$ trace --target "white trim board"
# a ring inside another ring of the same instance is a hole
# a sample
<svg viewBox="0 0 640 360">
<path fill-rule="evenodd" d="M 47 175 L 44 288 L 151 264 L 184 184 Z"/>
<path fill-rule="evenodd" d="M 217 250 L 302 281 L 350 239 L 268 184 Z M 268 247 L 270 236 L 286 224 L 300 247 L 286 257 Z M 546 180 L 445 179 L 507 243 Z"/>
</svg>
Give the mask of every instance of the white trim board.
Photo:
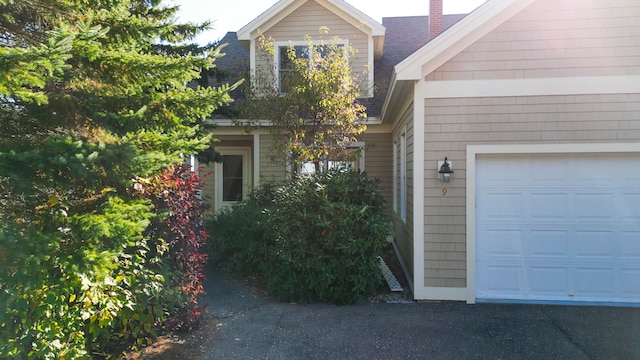
<svg viewBox="0 0 640 360">
<path fill-rule="evenodd" d="M 466 266 L 467 285 L 466 301 L 471 304 L 475 303 L 476 275 L 475 271 L 476 265 L 475 257 L 476 249 L 476 231 L 475 227 L 476 219 L 476 161 L 478 155 L 493 154 L 560 154 L 583 153 L 636 153 L 640 154 L 640 143 L 583 143 L 579 144 L 545 144 L 521 145 L 517 144 L 503 145 L 467 145 L 466 170 Z"/>
<path fill-rule="evenodd" d="M 306 3 L 306 1 L 296 0 L 281 0 L 268 9 L 255 19 L 237 31 L 239 40 L 252 40 L 256 35 L 256 30 L 267 31 L 281 20 Z M 382 36 L 385 32 L 385 28 L 379 23 L 372 18 L 346 2 L 338 0 L 315 0 L 320 4 L 347 22 L 367 33 L 376 36 Z"/>
<path fill-rule="evenodd" d="M 424 158 L 425 144 L 425 105 L 424 101 L 426 89 L 426 82 L 415 82 L 414 99 L 418 99 L 418 101 L 414 101 L 413 106 L 413 140 L 414 149 L 413 154 L 413 241 L 414 261 L 413 268 L 414 276 L 414 298 L 422 300 L 437 300 L 432 297 L 427 287 L 425 287 L 425 270 L 424 266 L 425 260 L 424 247 L 424 195 L 425 191 L 424 186 L 425 180 L 423 175 L 425 170 Z"/>
<path fill-rule="evenodd" d="M 533 96 L 604 94 L 615 94 L 640 93 L 640 76 L 604 76 L 600 77 L 574 77 L 552 78 L 520 79 L 480 80 L 436 81 L 429 81 L 425 94 L 425 98 L 451 98 L 484 97 Z"/>
<path fill-rule="evenodd" d="M 440 301 L 444 300 L 449 301 L 467 301 L 468 303 L 467 289 L 463 288 L 443 287 L 427 287 L 424 286 L 420 287 L 414 287 L 414 296 L 416 300 L 421 300 Z"/>
</svg>

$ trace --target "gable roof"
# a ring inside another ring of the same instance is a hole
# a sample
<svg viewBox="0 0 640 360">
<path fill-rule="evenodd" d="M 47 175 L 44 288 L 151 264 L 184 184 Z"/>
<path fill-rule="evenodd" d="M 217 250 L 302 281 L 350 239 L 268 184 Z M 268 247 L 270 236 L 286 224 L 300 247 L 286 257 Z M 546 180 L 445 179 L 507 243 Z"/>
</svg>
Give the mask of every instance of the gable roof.
<svg viewBox="0 0 640 360">
<path fill-rule="evenodd" d="M 395 68 L 396 80 L 420 80 L 422 76 L 430 73 L 496 28 L 533 3 L 536 0 L 488 0 L 463 20 L 431 41 L 400 63 Z"/>
<path fill-rule="evenodd" d="M 374 118 L 380 116 L 393 70 L 396 65 L 426 44 L 429 40 L 429 16 L 408 16 L 404 17 L 390 17 L 382 19 L 382 24 L 386 30 L 384 41 L 384 52 L 381 58 L 376 58 L 374 66 L 374 79 L 375 89 L 373 98 L 359 99 L 360 103 L 366 107 L 368 116 Z M 239 40 L 237 34 L 230 31 L 220 42 L 229 44 L 222 50 L 226 55 L 216 61 L 216 66 L 226 70 L 235 71 L 238 64 L 242 64 L 246 70 L 249 60 L 249 51 Z M 467 14 L 443 15 L 443 26 L 445 30 L 464 18 Z"/>
<path fill-rule="evenodd" d="M 407 92 L 407 86 L 412 86 L 413 81 L 421 80 L 425 76 L 434 71 L 458 54 L 532 4 L 536 0 L 488 0 L 486 2 L 467 16 L 413 53 L 394 67 L 392 73 L 388 91 L 382 107 L 381 116 L 385 122 L 385 115 L 397 100 Z"/>
<path fill-rule="evenodd" d="M 363 105 L 367 108 L 367 113 L 369 117 L 379 117 L 381 113 L 383 104 L 389 85 L 393 70 L 396 65 L 426 44 L 429 40 L 429 16 L 407 16 L 403 17 L 390 17 L 382 19 L 382 24 L 386 29 L 386 33 L 384 43 L 384 52 L 381 58 L 375 61 L 374 68 L 374 97 L 360 100 Z M 466 14 L 451 14 L 443 16 L 443 29 L 446 30 L 466 16 Z"/>
<path fill-rule="evenodd" d="M 259 30 L 265 32 L 270 28 L 304 4 L 310 0 L 280 0 L 270 8 L 248 24 L 239 30 L 237 34 L 239 40 L 251 40 L 257 36 L 256 31 Z M 384 36 L 386 30 L 381 24 L 343 0 L 313 0 L 324 6 L 348 22 L 359 28 L 363 25 L 369 29 L 369 34 L 375 37 Z"/>
</svg>

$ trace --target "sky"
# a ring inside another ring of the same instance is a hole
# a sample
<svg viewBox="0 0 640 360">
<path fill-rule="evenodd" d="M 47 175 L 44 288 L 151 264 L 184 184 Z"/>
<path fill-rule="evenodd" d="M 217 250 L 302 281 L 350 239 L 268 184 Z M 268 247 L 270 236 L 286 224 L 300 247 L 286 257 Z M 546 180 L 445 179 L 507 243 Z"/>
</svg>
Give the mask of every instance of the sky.
<svg viewBox="0 0 640 360">
<path fill-rule="evenodd" d="M 229 31 L 237 31 L 275 4 L 278 0 L 167 0 L 167 4 L 181 5 L 178 22 L 188 21 L 197 22 L 212 20 L 214 29 L 200 35 L 196 40 L 201 45 L 221 39 Z M 347 0 L 348 3 L 380 23 L 383 17 L 428 15 L 429 0 Z M 469 13 L 487 0 L 443 0 L 443 13 L 450 14 Z"/>
</svg>

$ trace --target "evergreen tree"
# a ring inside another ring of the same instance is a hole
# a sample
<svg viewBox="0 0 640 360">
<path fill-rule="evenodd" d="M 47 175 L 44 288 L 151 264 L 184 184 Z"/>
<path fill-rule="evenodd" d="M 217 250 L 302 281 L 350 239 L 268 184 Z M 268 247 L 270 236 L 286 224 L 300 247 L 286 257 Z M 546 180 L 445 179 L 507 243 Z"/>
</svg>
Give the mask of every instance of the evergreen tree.
<svg viewBox="0 0 640 360">
<path fill-rule="evenodd" d="M 213 68 L 219 53 L 213 46 L 199 47 L 188 42 L 210 24 L 178 24 L 174 21 L 178 7 L 164 5 L 161 0 L 0 0 L 0 307 L 7 310 L 0 320 L 0 357 L 61 358 L 83 357 L 111 343 L 114 337 L 143 339 L 153 334 L 153 327 L 182 303 L 179 294 L 169 287 L 170 268 L 162 261 L 168 243 L 153 233 L 153 225 L 165 216 L 133 191 L 133 180 L 153 176 L 182 160 L 182 154 L 206 153 L 212 138 L 203 121 L 217 108 L 230 102 L 228 85 L 220 88 L 189 87 L 191 82 Z"/>
</svg>

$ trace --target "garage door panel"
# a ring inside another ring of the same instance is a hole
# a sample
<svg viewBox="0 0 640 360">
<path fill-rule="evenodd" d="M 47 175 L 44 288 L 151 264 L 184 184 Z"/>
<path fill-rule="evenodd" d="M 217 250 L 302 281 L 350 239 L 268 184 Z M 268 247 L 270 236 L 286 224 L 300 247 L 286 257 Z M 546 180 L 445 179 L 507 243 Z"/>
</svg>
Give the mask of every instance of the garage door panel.
<svg viewBox="0 0 640 360">
<path fill-rule="evenodd" d="M 538 219 L 566 219 L 569 214 L 569 194 L 565 193 L 531 193 L 530 197 L 531 211 L 531 216 Z"/>
<path fill-rule="evenodd" d="M 571 245 L 576 251 L 576 258 L 586 258 L 585 261 L 589 261 L 593 258 L 613 258 L 615 247 L 612 246 L 615 239 L 615 235 L 613 230 L 609 231 L 593 231 L 576 231 Z"/>
<path fill-rule="evenodd" d="M 640 154 L 543 154 L 539 155 L 512 155 L 480 156 L 476 163 L 476 296 L 481 299 L 537 300 L 640 303 Z M 511 165 L 516 173 L 501 179 L 500 174 L 504 175 Z"/>
<path fill-rule="evenodd" d="M 551 186 L 557 185 L 560 186 L 566 184 L 566 180 L 569 176 L 570 169 L 561 161 L 546 163 L 535 161 L 530 163 L 530 169 L 523 170 L 523 173 L 531 172 L 527 182 L 534 186 L 538 185 Z"/>
<path fill-rule="evenodd" d="M 483 252 L 478 255 L 485 257 L 502 257 L 509 256 L 522 257 L 522 230 L 515 230 L 502 229 L 498 230 L 494 229 L 487 229 L 482 231 L 487 238 L 487 242 L 486 247 L 483 248 Z"/>
<path fill-rule="evenodd" d="M 621 292 L 623 296 L 631 298 L 636 298 L 640 297 L 640 269 L 636 268 L 628 268 L 626 269 L 622 269 L 620 278 L 620 282 Z"/>
<path fill-rule="evenodd" d="M 563 296 L 567 293 L 568 269 L 564 267 L 539 267 L 535 266 L 530 268 L 529 273 L 530 283 L 530 287 L 533 293 L 544 294 L 554 294 L 558 296 Z"/>
<path fill-rule="evenodd" d="M 621 257 L 625 258 L 636 259 L 639 261 L 638 265 L 640 266 L 640 231 L 622 231 L 619 243 L 620 253 Z"/>
<path fill-rule="evenodd" d="M 486 210 L 484 214 L 484 220 L 517 220 L 522 219 L 522 212 L 523 194 L 517 193 L 491 192 L 487 192 L 483 197 L 482 201 L 487 204 Z"/>
<path fill-rule="evenodd" d="M 523 282 L 523 269 L 518 266 L 487 266 L 484 272 L 486 276 L 478 280 L 483 282 L 487 294 L 502 293 L 512 296 L 522 293 L 525 289 Z"/>
<path fill-rule="evenodd" d="M 605 193 L 599 192 L 601 193 L 577 193 L 575 202 L 576 216 L 579 219 L 585 219 L 589 220 L 598 219 L 611 219 L 615 209 L 615 202 L 611 200 L 615 198 L 614 194 L 610 192 Z"/>
<path fill-rule="evenodd" d="M 498 187 L 507 186 L 520 183 L 526 177 L 524 164 L 523 164 L 516 159 L 505 159 L 501 157 L 501 161 L 488 163 L 486 165 L 486 176 L 482 178 L 478 178 L 477 186 L 487 187 L 494 186 Z M 514 170 L 506 173 L 503 166 L 506 166 L 510 169 Z"/>
<path fill-rule="evenodd" d="M 553 257 L 563 259 L 569 255 L 569 244 L 568 231 L 560 230 L 533 230 L 530 236 L 531 240 L 528 254 L 533 259 L 543 257 L 541 258 Z"/>
<path fill-rule="evenodd" d="M 640 193 L 632 192 L 624 192 L 616 202 L 620 208 L 619 212 L 623 214 L 622 219 L 632 221 L 637 223 L 640 219 Z M 637 186 L 640 186 L 640 179 L 637 184 Z"/>
<path fill-rule="evenodd" d="M 578 186 L 586 186 L 594 188 L 605 188 L 611 184 L 611 180 L 612 174 L 618 173 L 619 169 L 613 164 L 609 163 L 605 160 L 592 159 L 588 160 L 579 159 L 574 162 L 574 170 L 572 183 Z"/>
<path fill-rule="evenodd" d="M 604 297 L 608 298 L 616 293 L 613 279 L 615 279 L 615 271 L 611 268 L 595 268 L 591 267 L 587 268 L 581 267 L 575 268 L 575 280 L 576 288 L 574 293 L 583 298 Z"/>
</svg>

